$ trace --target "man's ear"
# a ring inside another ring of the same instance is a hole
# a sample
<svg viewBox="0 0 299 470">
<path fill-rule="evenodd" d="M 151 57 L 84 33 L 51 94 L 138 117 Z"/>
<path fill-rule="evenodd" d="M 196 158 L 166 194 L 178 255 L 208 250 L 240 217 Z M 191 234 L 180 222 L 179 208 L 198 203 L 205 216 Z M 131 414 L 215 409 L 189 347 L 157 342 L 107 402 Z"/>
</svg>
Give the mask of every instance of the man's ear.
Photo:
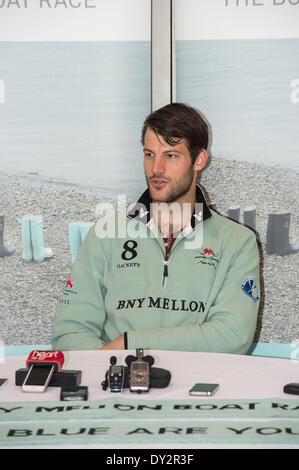
<svg viewBox="0 0 299 470">
<path fill-rule="evenodd" d="M 198 155 L 197 156 L 194 165 L 194 170 L 199 171 L 203 169 L 206 165 L 208 160 L 208 153 L 206 149 L 202 149 Z"/>
</svg>

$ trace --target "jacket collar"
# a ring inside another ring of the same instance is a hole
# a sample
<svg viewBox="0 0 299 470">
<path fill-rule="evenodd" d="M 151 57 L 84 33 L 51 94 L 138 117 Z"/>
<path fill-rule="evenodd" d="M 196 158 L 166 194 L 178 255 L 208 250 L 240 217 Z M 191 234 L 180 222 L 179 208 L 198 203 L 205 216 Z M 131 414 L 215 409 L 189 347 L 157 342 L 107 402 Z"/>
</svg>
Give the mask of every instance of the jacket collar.
<svg viewBox="0 0 299 470">
<path fill-rule="evenodd" d="M 151 217 L 151 206 L 152 200 L 150 196 L 149 190 L 147 188 L 141 196 L 132 210 L 127 213 L 128 217 L 137 219 L 141 221 L 146 224 L 150 221 Z M 194 211 L 192 215 L 190 223 L 193 230 L 199 222 L 204 221 L 212 216 L 211 212 L 208 206 L 203 193 L 199 185 L 196 185 L 196 203 Z M 198 203 L 200 205 L 198 208 Z"/>
</svg>

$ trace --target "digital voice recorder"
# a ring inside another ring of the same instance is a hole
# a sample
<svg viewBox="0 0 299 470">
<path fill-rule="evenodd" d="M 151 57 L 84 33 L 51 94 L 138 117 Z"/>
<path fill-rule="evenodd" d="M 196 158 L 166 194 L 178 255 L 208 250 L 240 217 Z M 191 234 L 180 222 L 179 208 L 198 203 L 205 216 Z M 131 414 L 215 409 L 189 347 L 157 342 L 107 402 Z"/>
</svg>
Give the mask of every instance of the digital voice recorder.
<svg viewBox="0 0 299 470">
<path fill-rule="evenodd" d="M 137 360 L 131 362 L 130 367 L 130 391 L 139 393 L 144 392 L 149 392 L 149 363 L 143 360 L 144 355 L 143 354 L 143 349 L 141 348 L 136 350 Z"/>
<path fill-rule="evenodd" d="M 123 390 L 124 386 L 124 366 L 118 365 L 116 365 L 116 358 L 117 357 L 113 356 L 110 359 L 110 364 L 108 375 L 108 385 L 111 393 L 112 392 L 120 392 Z"/>
</svg>

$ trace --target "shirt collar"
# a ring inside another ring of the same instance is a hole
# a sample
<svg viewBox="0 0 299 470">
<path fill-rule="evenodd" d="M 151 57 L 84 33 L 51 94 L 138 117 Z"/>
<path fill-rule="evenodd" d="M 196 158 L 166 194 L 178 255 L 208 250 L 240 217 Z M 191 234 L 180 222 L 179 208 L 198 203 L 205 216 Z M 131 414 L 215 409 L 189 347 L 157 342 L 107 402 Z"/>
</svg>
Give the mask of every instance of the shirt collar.
<svg viewBox="0 0 299 470">
<path fill-rule="evenodd" d="M 131 218 L 135 218 L 147 224 L 151 218 L 151 206 L 152 200 L 150 196 L 149 189 L 146 189 L 143 193 L 132 210 L 129 211 L 127 215 Z M 211 212 L 205 199 L 205 197 L 199 185 L 196 185 L 196 203 L 194 211 L 191 218 L 190 223 L 193 230 L 199 222 L 204 221 L 212 216 Z M 200 206 L 198 207 L 198 203 Z"/>
</svg>

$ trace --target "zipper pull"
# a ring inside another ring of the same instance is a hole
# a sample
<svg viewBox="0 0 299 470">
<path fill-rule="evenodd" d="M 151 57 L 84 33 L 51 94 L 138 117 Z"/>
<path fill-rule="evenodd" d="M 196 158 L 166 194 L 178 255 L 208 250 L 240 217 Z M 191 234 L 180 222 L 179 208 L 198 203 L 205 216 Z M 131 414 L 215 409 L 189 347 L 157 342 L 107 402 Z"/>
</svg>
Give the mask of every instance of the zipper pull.
<svg viewBox="0 0 299 470">
<path fill-rule="evenodd" d="M 164 266 L 163 277 L 162 286 L 164 286 L 165 277 L 168 277 L 168 268 L 167 261 L 164 261 Z"/>
</svg>

